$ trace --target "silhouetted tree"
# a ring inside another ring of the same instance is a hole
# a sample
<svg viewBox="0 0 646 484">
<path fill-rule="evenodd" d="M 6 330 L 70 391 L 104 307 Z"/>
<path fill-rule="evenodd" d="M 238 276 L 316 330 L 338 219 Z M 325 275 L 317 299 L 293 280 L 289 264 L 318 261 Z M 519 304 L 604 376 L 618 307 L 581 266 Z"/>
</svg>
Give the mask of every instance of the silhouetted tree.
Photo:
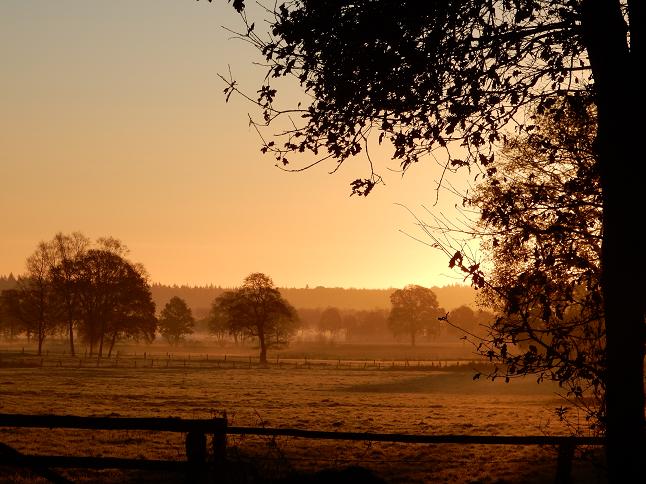
<svg viewBox="0 0 646 484">
<path fill-rule="evenodd" d="M 372 310 L 363 310 L 355 311 L 345 314 L 343 320 L 346 331 L 347 340 L 364 343 L 369 342 L 392 342 L 392 334 L 389 330 L 387 322 L 389 311 L 385 309 L 374 309 Z"/>
<path fill-rule="evenodd" d="M 221 312 L 217 302 L 214 300 L 210 311 L 207 320 L 208 331 L 213 335 L 219 343 L 224 343 L 227 335 L 230 329 L 228 323 L 227 315 Z M 236 337 L 233 341 L 237 342 Z"/>
<path fill-rule="evenodd" d="M 493 263 L 481 291 L 481 300 L 495 309 L 499 316 L 492 325 L 490 337 L 479 345 L 482 352 L 503 361 L 504 376 L 535 374 L 540 378 L 557 379 L 578 402 L 579 408 L 586 408 L 596 423 L 605 423 L 605 333 L 601 287 L 601 249 L 602 201 L 594 149 L 596 108 L 586 98 L 579 95 L 562 98 L 553 110 L 534 116 L 535 127 L 530 133 L 508 138 L 498 162 L 498 171 L 479 184 L 474 193 L 464 201 L 482 213 L 475 229 L 483 241 L 482 249 Z"/>
<path fill-rule="evenodd" d="M 135 270 L 127 271 L 127 276 L 122 282 L 122 287 L 125 291 L 120 293 L 115 309 L 115 314 L 107 326 L 106 336 L 110 338 L 110 344 L 107 357 L 111 356 L 115 343 L 121 339 L 131 339 L 135 341 L 143 340 L 147 343 L 154 341 L 158 325 L 158 321 L 155 315 L 156 311 L 156 306 L 152 299 L 150 288 L 146 278 L 134 265 L 130 267 Z"/>
<path fill-rule="evenodd" d="M 342 318 L 339 309 L 335 307 L 327 307 L 321 314 L 318 323 L 318 327 L 319 331 L 325 332 L 329 332 L 333 340 L 337 334 L 343 329 Z"/>
<path fill-rule="evenodd" d="M 21 310 L 21 294 L 19 289 L 5 289 L 0 294 L 0 330 L 7 339 L 12 340 L 25 330 L 25 323 L 22 319 Z"/>
<path fill-rule="evenodd" d="M 267 364 L 267 349 L 272 346 L 287 344 L 290 336 L 296 331 L 298 321 L 296 311 L 281 295 L 279 291 L 274 285 L 271 278 L 261 273 L 253 273 L 246 277 L 241 287 L 232 291 L 227 291 L 216 298 L 214 305 L 214 313 L 225 320 L 228 327 L 235 331 L 242 331 L 247 335 L 258 339 L 260 350 L 260 364 Z"/>
<path fill-rule="evenodd" d="M 422 334 L 429 336 L 436 335 L 439 329 L 438 317 L 444 312 L 439 306 L 437 299 L 432 290 L 418 285 L 408 285 L 401 289 L 395 290 L 391 296 L 392 308 L 388 317 L 388 325 L 393 334 L 397 336 L 404 334 L 409 335 L 411 339 L 411 346 L 415 346 L 417 335 Z"/>
<path fill-rule="evenodd" d="M 22 320 L 28 335 L 32 334 L 36 336 L 38 356 L 42 353 L 42 345 L 47 335 L 53 333 L 60 326 L 61 316 L 61 308 L 53 294 L 53 289 L 50 274 L 50 270 L 55 261 L 55 254 L 51 244 L 40 242 L 33 254 L 29 256 L 26 262 L 27 266 L 27 272 L 25 276 L 18 279 L 19 292 L 18 297 L 18 304 L 14 307 L 17 311 L 14 316 Z"/>
<path fill-rule="evenodd" d="M 163 337 L 171 344 L 177 345 L 183 340 L 185 335 L 192 334 L 195 323 L 191 310 L 183 299 L 174 296 L 165 306 L 162 311 L 159 318 L 159 329 Z"/>
<path fill-rule="evenodd" d="M 390 141 L 403 170 L 436 148 L 449 150 L 448 168 L 479 163 L 485 176 L 493 166 L 494 152 L 503 130 L 514 123 L 521 130 L 529 128 L 522 116 L 525 106 L 549 109 L 556 97 L 572 91 L 590 91 L 597 108 L 597 131 L 594 148 L 602 195 L 602 231 L 601 282 L 606 330 L 606 365 L 607 452 L 611 481 L 630 482 L 642 478 L 646 445 L 644 406 L 644 325 L 646 278 L 638 277 L 634 284 L 624 285 L 626 275 L 646 273 L 646 254 L 635 249 L 633 208 L 642 206 L 643 163 L 634 162 L 642 158 L 640 118 L 646 107 L 646 91 L 642 88 L 640 70 L 644 59 L 646 14 L 639 0 L 521 0 L 420 2 L 409 0 L 399 2 L 379 1 L 349 3 L 341 0 L 298 0 L 277 6 L 269 25 L 271 36 L 266 42 L 255 31 L 251 21 L 240 35 L 255 44 L 265 56 L 268 71 L 257 101 L 263 111 L 263 123 L 275 122 L 284 114 L 300 115 L 304 124 L 284 130 L 285 142 L 267 141 L 262 150 L 274 153 L 280 164 L 289 165 L 288 153 L 308 151 L 336 159 L 338 163 L 360 152 L 372 137 L 372 130 L 382 130 L 378 138 Z M 311 103 L 293 110 L 276 110 L 276 90 L 268 81 L 286 75 L 294 75 L 311 98 Z M 355 180 L 353 192 L 366 195 L 380 179 L 371 169 L 369 178 Z M 237 89 L 234 81 L 229 79 L 226 96 Z M 244 0 L 234 0 L 233 7 L 242 12 Z M 463 148 L 458 156 L 452 149 L 454 141 Z M 464 267 L 477 276 L 478 267 Z M 626 166 L 637 172 L 626 177 Z"/>
<path fill-rule="evenodd" d="M 60 320 L 60 309 L 59 302 L 54 296 L 50 271 L 52 266 L 57 260 L 54 248 L 51 243 L 41 241 L 34 252 L 26 261 L 27 273 L 16 280 L 12 273 L 7 281 L 8 285 L 14 288 L 2 291 L 2 301 L 0 301 L 0 318 L 4 318 L 9 337 L 15 337 L 17 331 L 26 332 L 29 339 L 35 334 L 38 344 L 38 355 L 42 350 L 42 345 L 46 337 L 57 330 Z"/>
<path fill-rule="evenodd" d="M 110 337 L 110 349 L 119 336 L 138 338 L 142 337 L 148 341 L 152 341 L 157 327 L 157 320 L 155 316 L 155 306 L 152 300 L 149 286 L 140 266 L 130 263 L 118 254 L 104 249 L 90 249 L 74 261 L 74 278 L 75 290 L 79 296 L 79 304 L 80 332 L 85 340 L 90 346 L 90 354 L 94 353 L 94 349 L 98 344 L 98 356 L 102 357 L 105 337 Z"/>
<path fill-rule="evenodd" d="M 476 321 L 476 314 L 474 310 L 468 306 L 462 305 L 449 312 L 450 318 L 450 323 L 447 328 L 447 333 L 452 336 L 457 336 L 461 337 L 467 334 L 473 334 L 475 329 Z M 492 324 L 492 320 L 487 322 Z"/>
<path fill-rule="evenodd" d="M 354 312 L 345 312 L 342 317 L 342 325 L 346 333 L 346 340 L 350 340 L 354 332 L 358 325 L 358 319 Z"/>
<path fill-rule="evenodd" d="M 74 282 L 74 261 L 87 250 L 90 245 L 90 240 L 78 231 L 68 235 L 58 232 L 49 244 L 52 249 L 54 256 L 53 266 L 49 267 L 53 293 L 61 306 L 62 316 L 66 322 L 71 355 L 75 356 L 74 332 L 77 316 L 78 296 Z"/>
<path fill-rule="evenodd" d="M 233 339 L 234 344 L 237 345 L 241 343 L 244 343 L 245 333 L 241 328 L 230 324 L 230 317 L 229 313 L 226 309 L 226 305 L 221 304 L 218 298 L 232 291 L 225 291 L 214 299 L 212 303 L 208 318 L 208 324 L 209 332 L 214 335 L 219 342 L 223 343 L 226 335 L 230 335 Z"/>
</svg>

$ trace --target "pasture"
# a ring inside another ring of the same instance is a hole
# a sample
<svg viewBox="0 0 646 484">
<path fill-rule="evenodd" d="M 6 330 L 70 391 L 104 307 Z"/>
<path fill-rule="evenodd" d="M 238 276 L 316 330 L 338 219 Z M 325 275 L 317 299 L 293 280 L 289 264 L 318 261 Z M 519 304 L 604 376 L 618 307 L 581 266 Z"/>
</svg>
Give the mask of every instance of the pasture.
<svg viewBox="0 0 646 484">
<path fill-rule="evenodd" d="M 555 416 L 555 408 L 568 407 L 556 384 L 529 379 L 493 382 L 472 377 L 483 364 L 468 359 L 463 347 L 348 347 L 341 345 L 301 346 L 270 355 L 270 368 L 258 367 L 254 350 L 202 346 L 172 353 L 162 346 L 127 348 L 109 359 L 72 358 L 53 348 L 41 357 L 15 347 L 0 350 L 0 413 L 48 414 L 94 416 L 209 418 L 226 414 L 230 426 L 259 426 L 315 430 L 418 434 L 512 435 L 568 435 L 571 430 Z M 504 445 L 406 444 L 366 442 L 322 441 L 285 437 L 229 436 L 229 459 L 240 463 L 239 482 L 266 482 L 300 472 L 349 466 L 365 466 L 387 482 L 402 483 L 450 482 L 455 483 L 552 483 L 556 467 L 556 450 L 549 447 Z M 14 429 L 0 428 L 0 441 L 24 453 L 132 457 L 155 459 L 184 459 L 183 435 L 156 432 Z M 114 470 L 64 470 L 65 475 L 78 482 L 183 482 L 182 476 Z M 591 456 L 578 454 L 574 464 L 574 482 L 604 482 Z M 38 482 L 24 474 L 5 469 L 2 474 L 13 482 Z M 441 364 L 438 360 L 423 359 L 429 355 L 446 358 Z"/>
</svg>

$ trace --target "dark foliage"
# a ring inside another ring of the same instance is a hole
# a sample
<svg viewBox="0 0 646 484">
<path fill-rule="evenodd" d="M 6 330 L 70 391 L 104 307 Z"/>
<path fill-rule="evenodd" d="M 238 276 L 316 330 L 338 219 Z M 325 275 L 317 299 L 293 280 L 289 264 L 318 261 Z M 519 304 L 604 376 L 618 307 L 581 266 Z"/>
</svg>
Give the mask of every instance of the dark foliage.
<svg viewBox="0 0 646 484">
<path fill-rule="evenodd" d="M 261 124 L 277 126 L 279 140 L 263 141 L 262 151 L 272 153 L 280 166 L 289 167 L 293 157 L 305 152 L 319 156 L 309 166 L 333 158 L 337 165 L 363 151 L 369 163 L 369 175 L 352 182 L 352 192 L 366 196 L 380 179 L 367 152 L 368 141 L 391 142 L 394 157 L 404 170 L 425 156 L 446 150 L 445 170 L 468 166 L 486 178 L 494 173 L 495 152 L 505 131 L 515 126 L 528 129 L 528 108 L 541 114 L 568 93 L 590 93 L 597 110 L 597 127 L 594 148 L 602 202 L 601 286 L 606 324 L 606 407 L 609 469 L 613 480 L 626 483 L 643 477 L 643 455 L 646 448 L 646 424 L 644 416 L 644 332 L 646 255 L 634 248 L 635 207 L 642 206 L 644 164 L 635 161 L 642 158 L 640 118 L 646 109 L 646 93 L 641 84 L 641 67 L 644 63 L 646 14 L 642 2 L 611 0 L 498 0 L 490 2 L 450 0 L 430 2 L 420 0 L 347 2 L 340 0 L 293 0 L 270 9 L 269 38 L 263 39 L 245 15 L 243 2 L 235 2 L 245 24 L 239 36 L 257 46 L 266 61 L 267 73 L 255 99 L 247 96 L 261 108 Z M 293 75 L 311 101 L 305 106 L 280 108 L 274 79 Z M 238 91 L 235 80 L 223 78 L 227 83 L 226 96 Z M 634 286 L 623 288 L 628 273 L 638 275 Z M 460 252 L 451 259 L 452 267 L 464 262 Z M 470 277 L 478 277 L 478 266 L 466 267 Z M 286 116 L 294 124 L 277 122 Z M 627 168 L 637 172 L 626 176 Z"/>
<path fill-rule="evenodd" d="M 275 287 L 271 278 L 261 273 L 253 273 L 246 277 L 241 287 L 232 291 L 226 291 L 215 299 L 212 308 L 212 321 L 210 325 L 212 331 L 220 331 L 225 327 L 231 334 L 241 334 L 248 337 L 257 338 L 260 348 L 260 363 L 267 364 L 267 349 L 271 347 L 282 346 L 287 344 L 292 334 L 296 331 L 298 323 L 298 316 L 295 309 L 281 295 L 279 290 Z"/>
<path fill-rule="evenodd" d="M 501 315 L 491 324 L 490 339 L 478 345 L 480 351 L 490 358 L 502 362 L 503 366 L 491 376 L 511 377 L 533 373 L 540 381 L 545 378 L 558 381 L 593 420 L 594 426 L 604 424 L 605 366 L 605 331 L 601 285 L 601 194 L 593 147 L 595 136 L 595 109 L 587 98 L 568 96 L 551 109 L 533 117 L 535 124 L 521 135 L 508 139 L 499 159 L 497 172 L 485 180 L 464 203 L 477 209 L 481 215 L 475 231 L 483 241 L 482 247 L 492 263 L 488 274 L 480 272 L 476 280 L 481 282 L 481 299 Z M 463 253 L 461 264 L 466 272 L 467 255 Z"/>
</svg>

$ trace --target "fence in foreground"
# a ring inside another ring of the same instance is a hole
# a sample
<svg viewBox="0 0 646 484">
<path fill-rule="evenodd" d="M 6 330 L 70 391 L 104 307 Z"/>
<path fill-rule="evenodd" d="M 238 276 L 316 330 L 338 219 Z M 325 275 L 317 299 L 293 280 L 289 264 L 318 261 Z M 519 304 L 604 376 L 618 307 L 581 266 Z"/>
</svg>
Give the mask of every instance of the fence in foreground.
<svg viewBox="0 0 646 484">
<path fill-rule="evenodd" d="M 48 455 L 25 455 L 6 445 L 0 443 L 0 464 L 28 468 L 55 483 L 69 483 L 67 479 L 50 468 L 134 469 L 185 471 L 190 482 L 199 482 L 206 469 L 211 469 L 217 477 L 218 469 L 227 462 L 227 435 L 279 436 L 315 439 L 421 444 L 461 444 L 554 446 L 558 448 L 557 468 L 555 474 L 555 483 L 564 484 L 571 482 L 572 462 L 576 446 L 603 446 L 604 440 L 599 437 L 544 436 L 434 435 L 394 434 L 377 433 L 314 431 L 302 429 L 228 426 L 226 418 L 200 419 L 158 418 L 91 417 L 46 415 L 0 414 L 0 427 L 28 428 L 115 430 L 140 430 L 185 433 L 186 460 L 153 460 L 107 457 Z M 212 451 L 208 460 L 207 435 L 212 435 Z"/>
</svg>

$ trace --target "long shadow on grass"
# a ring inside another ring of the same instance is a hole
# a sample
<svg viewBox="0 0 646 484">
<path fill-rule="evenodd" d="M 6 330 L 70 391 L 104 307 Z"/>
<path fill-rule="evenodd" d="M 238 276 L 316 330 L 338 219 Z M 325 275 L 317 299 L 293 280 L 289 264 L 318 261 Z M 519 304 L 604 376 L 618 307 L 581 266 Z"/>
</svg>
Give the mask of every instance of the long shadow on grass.
<svg viewBox="0 0 646 484">
<path fill-rule="evenodd" d="M 559 388 L 551 382 L 538 383 L 532 378 L 517 379 L 506 383 L 501 379 L 493 381 L 482 378 L 473 380 L 474 372 L 437 372 L 433 374 L 382 383 L 371 383 L 340 387 L 338 391 L 368 393 L 420 393 L 465 394 L 498 395 L 502 394 L 525 395 L 552 395 Z"/>
</svg>

